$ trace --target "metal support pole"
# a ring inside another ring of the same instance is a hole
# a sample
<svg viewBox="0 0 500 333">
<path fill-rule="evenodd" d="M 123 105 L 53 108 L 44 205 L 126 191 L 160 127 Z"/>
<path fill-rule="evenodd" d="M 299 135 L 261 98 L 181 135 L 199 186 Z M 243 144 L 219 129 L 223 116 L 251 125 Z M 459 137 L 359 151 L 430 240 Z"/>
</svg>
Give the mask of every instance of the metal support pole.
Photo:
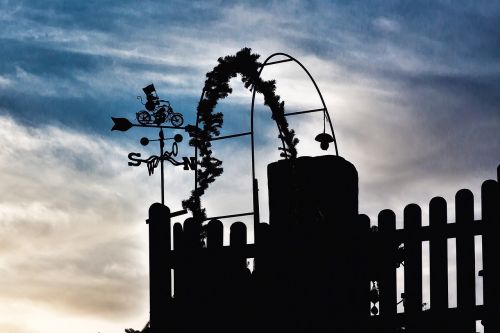
<svg viewBox="0 0 500 333">
<path fill-rule="evenodd" d="M 254 243 L 256 243 L 257 235 L 256 237 L 258 226 L 260 222 L 259 198 L 258 193 L 259 190 L 258 185 L 258 181 L 255 177 L 253 180 L 253 197 L 254 217 Z"/>
<path fill-rule="evenodd" d="M 163 159 L 164 149 L 164 136 L 163 129 L 160 129 L 159 135 L 160 139 L 160 158 L 161 178 L 161 204 L 164 205 L 164 163 Z"/>
</svg>

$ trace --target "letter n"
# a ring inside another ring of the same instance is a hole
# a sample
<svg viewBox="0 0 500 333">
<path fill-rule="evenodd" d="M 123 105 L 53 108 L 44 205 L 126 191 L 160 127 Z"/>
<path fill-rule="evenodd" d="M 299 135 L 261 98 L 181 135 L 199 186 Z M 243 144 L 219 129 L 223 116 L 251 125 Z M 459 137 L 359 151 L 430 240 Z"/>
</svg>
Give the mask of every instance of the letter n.
<svg viewBox="0 0 500 333">
<path fill-rule="evenodd" d="M 197 164 L 195 157 L 182 157 L 183 160 L 184 170 L 195 170 L 196 166 L 196 162 Z"/>
</svg>

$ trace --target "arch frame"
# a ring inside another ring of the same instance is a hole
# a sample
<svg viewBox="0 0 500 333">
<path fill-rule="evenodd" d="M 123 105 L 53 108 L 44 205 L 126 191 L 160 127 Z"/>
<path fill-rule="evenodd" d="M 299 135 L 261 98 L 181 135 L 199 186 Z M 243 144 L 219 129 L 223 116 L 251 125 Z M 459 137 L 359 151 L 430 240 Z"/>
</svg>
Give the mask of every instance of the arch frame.
<svg viewBox="0 0 500 333">
<path fill-rule="evenodd" d="M 250 115 L 250 131 L 248 132 L 214 138 L 214 140 L 224 139 L 246 135 L 250 135 L 251 145 L 251 161 L 252 183 L 253 205 L 253 212 L 220 216 L 207 218 L 206 220 L 210 220 L 215 218 L 219 219 L 232 217 L 253 215 L 254 237 L 254 244 L 257 238 L 256 231 L 260 222 L 260 215 L 258 189 L 258 181 L 255 174 L 255 124 L 254 120 L 256 88 L 252 85 L 252 95 Z M 278 64 L 292 61 L 299 65 L 304 71 L 312 82 L 320 98 L 323 108 L 305 111 L 289 113 L 285 113 L 284 116 L 294 115 L 302 113 L 323 111 L 325 117 L 324 121 L 328 120 L 329 125 L 335 149 L 335 153 L 338 157 L 338 148 L 331 118 L 322 94 L 316 82 L 311 74 L 303 64 L 295 58 L 283 52 L 279 52 L 271 54 L 266 59 L 260 66 L 258 74 L 259 79 L 263 71 L 266 66 Z M 283 150 L 285 150 L 286 146 L 281 129 L 277 123 L 277 127 L 279 132 Z M 198 183 L 198 178 L 197 174 L 198 168 L 198 163 L 196 163 L 194 171 L 195 173 L 195 189 L 197 189 Z M 200 116 L 197 110 L 195 126 L 199 129 L 199 124 Z M 198 161 L 198 147 L 195 145 L 195 160 Z M 285 57 L 286 59 L 271 61 L 270 60 L 279 56 Z M 200 102 L 204 98 L 205 92 L 203 89 L 200 98 Z M 288 155 L 285 154 L 285 159 L 288 159 Z"/>
</svg>

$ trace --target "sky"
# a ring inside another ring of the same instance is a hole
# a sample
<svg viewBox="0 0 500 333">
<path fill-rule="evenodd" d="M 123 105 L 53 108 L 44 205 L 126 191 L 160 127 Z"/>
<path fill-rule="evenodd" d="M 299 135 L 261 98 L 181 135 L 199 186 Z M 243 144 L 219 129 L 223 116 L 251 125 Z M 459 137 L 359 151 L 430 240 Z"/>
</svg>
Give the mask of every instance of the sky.
<svg viewBox="0 0 500 333">
<path fill-rule="evenodd" d="M 217 64 L 217 59 L 248 46 L 263 59 L 276 52 L 285 52 L 300 60 L 315 78 L 331 116 L 341 156 L 353 163 L 359 172 L 360 212 L 369 215 L 375 225 L 379 210 L 393 208 L 401 227 L 403 206 L 413 202 L 421 205 L 425 218 L 429 200 L 436 195 L 447 198 L 450 222 L 454 220 L 453 202 L 456 191 L 467 187 L 475 193 L 476 218 L 480 219 L 480 187 L 483 180 L 495 179 L 500 157 L 500 3 L 495 1 L 164 1 L 140 0 L 80 1 L 48 0 L 44 1 L 0 0 L 0 331 L 9 333 L 120 332 L 129 327 L 140 328 L 148 321 L 147 211 L 151 204 L 160 200 L 159 172 L 149 177 L 145 167 L 128 167 L 128 152 L 156 153 L 155 146 L 142 147 L 138 140 L 143 136 L 156 137 L 155 131 L 111 132 L 111 116 L 133 119 L 142 106 L 136 98 L 147 84 L 154 83 L 161 98 L 169 100 L 191 125 L 206 74 Z M 202 200 L 209 216 L 251 211 L 250 149 L 247 137 L 215 143 L 214 154 L 223 160 L 225 171 Z M 307 76 L 296 64 L 288 63 L 265 68 L 263 78 L 277 80 L 278 92 L 290 112 L 321 107 L 320 100 Z M 279 159 L 277 132 L 261 97 L 256 98 L 256 162 L 263 222 L 267 219 L 266 165 Z M 225 115 L 223 135 L 248 131 L 251 94 L 235 79 L 231 81 L 234 93 L 217 106 Z M 166 169 L 166 205 L 177 211 L 193 186 L 193 173 L 171 166 Z M 322 129 L 322 116 L 314 114 L 289 119 L 300 140 L 299 155 L 323 154 L 313 139 Z M 186 137 L 179 147 L 179 156 L 192 156 Z"/>
</svg>

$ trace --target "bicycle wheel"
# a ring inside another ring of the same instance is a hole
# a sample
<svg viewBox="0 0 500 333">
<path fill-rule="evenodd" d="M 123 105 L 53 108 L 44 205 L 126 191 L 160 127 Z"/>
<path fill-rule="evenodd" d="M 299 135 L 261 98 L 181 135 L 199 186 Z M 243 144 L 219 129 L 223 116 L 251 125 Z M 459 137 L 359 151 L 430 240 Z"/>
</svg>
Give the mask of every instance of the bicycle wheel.
<svg viewBox="0 0 500 333">
<path fill-rule="evenodd" d="M 143 110 L 136 113 L 136 118 L 139 123 L 143 125 L 146 125 L 150 123 L 151 121 L 151 116 L 148 111 Z"/>
<path fill-rule="evenodd" d="M 170 121 L 174 127 L 178 127 L 182 126 L 182 125 L 184 121 L 183 116 L 179 113 L 173 113 L 171 117 Z"/>
</svg>

